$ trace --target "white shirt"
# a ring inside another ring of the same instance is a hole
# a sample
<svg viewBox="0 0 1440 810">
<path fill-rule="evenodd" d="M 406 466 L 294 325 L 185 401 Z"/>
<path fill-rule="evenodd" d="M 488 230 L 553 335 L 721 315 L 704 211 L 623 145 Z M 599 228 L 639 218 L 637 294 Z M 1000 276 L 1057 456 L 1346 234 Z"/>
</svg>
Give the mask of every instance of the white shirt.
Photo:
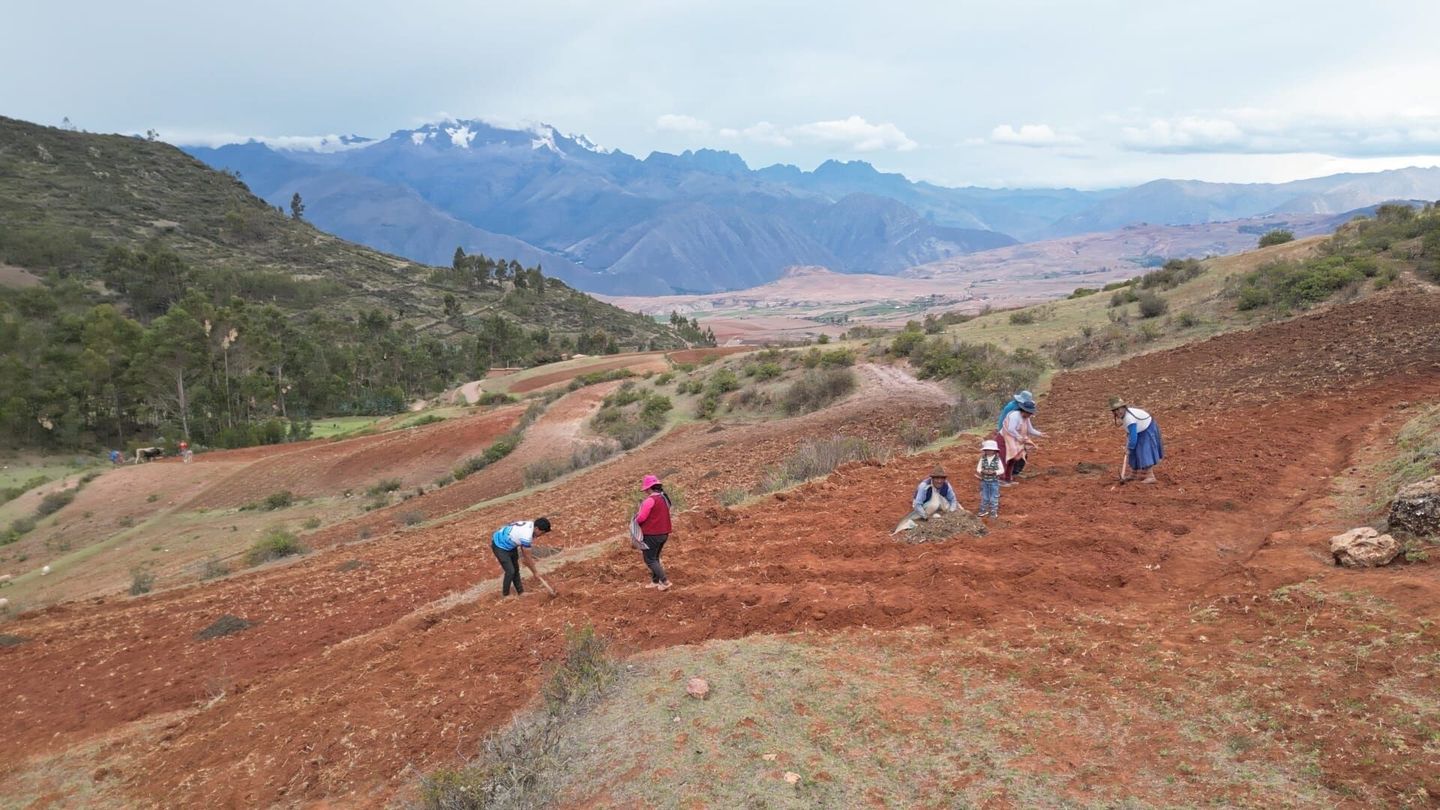
<svg viewBox="0 0 1440 810">
<path fill-rule="evenodd" d="M 1139 408 L 1127 407 L 1123 418 L 1123 425 L 1127 427 L 1131 425 L 1136 425 L 1137 432 L 1143 432 L 1149 428 L 1153 421 L 1151 415 L 1147 412 Z"/>
</svg>

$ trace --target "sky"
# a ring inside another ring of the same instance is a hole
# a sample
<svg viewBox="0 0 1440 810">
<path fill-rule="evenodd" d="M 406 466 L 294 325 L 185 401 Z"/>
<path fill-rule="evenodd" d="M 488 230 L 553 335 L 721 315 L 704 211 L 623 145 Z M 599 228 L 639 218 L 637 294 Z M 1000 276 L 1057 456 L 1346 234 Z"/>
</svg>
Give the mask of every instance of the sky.
<svg viewBox="0 0 1440 810">
<path fill-rule="evenodd" d="M 543 122 L 638 156 L 706 147 L 736 151 L 753 167 L 787 162 L 809 170 L 826 159 L 856 160 L 942 185 L 1115 187 L 1163 177 L 1259 183 L 1440 162 L 1440 2 L 1421 0 L 1357 3 L 1352 0 L 1066 1 L 1016 0 L 924 2 L 633 0 L 504 3 L 487 0 L 177 2 L 173 0 L 72 0 L 64 3 L 20 2 L 5 9 L 0 64 L 0 114 L 47 124 L 69 121 L 88 131 L 138 133 L 152 128 L 173 143 L 354 133 L 375 137 L 451 116 L 515 125 Z"/>
</svg>

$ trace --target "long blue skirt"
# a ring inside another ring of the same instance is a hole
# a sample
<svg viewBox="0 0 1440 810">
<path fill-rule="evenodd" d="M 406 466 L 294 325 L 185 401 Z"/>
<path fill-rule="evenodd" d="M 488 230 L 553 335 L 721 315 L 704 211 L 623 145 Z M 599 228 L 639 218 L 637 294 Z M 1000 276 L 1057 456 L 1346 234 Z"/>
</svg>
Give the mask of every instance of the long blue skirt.
<svg viewBox="0 0 1440 810">
<path fill-rule="evenodd" d="M 1159 463 L 1163 458 L 1163 444 L 1157 420 L 1152 420 L 1150 427 L 1138 434 L 1135 448 L 1128 451 L 1128 462 L 1132 470 L 1142 470 L 1147 469 Z"/>
</svg>

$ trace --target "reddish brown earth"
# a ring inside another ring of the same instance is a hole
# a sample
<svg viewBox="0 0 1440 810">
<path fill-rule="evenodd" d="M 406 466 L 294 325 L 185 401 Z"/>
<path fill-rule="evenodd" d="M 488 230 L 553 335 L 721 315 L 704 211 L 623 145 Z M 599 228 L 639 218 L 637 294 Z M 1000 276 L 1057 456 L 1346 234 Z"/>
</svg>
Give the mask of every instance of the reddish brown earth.
<svg viewBox="0 0 1440 810">
<path fill-rule="evenodd" d="M 525 407 L 517 405 L 434 424 L 342 441 L 313 441 L 271 448 L 203 454 L 195 459 L 209 463 L 238 460 L 254 461 L 209 487 L 185 505 L 189 508 L 218 508 L 239 506 L 286 489 L 300 497 L 344 494 L 345 490 L 360 491 L 385 478 L 399 479 L 406 488 L 429 484 L 437 477 L 450 471 L 460 460 L 483 451 L 495 439 L 516 425 Z"/>
<path fill-rule="evenodd" d="M 1262 643 L 1275 632 L 1246 601 L 1308 579 L 1379 592 L 1419 622 L 1412 631 L 1440 652 L 1440 583 L 1430 565 L 1364 572 L 1335 571 L 1318 550 L 1337 526 L 1329 500 L 1334 481 L 1397 403 L 1440 398 L 1440 296 L 1408 289 L 1323 313 L 1055 379 L 1037 421 L 1051 435 L 1031 464 L 1037 476 L 1003 492 L 1001 522 L 988 537 L 909 547 L 887 536 L 919 477 L 937 461 L 961 469 L 974 462 L 971 447 L 838 470 L 829 478 L 732 511 L 714 505 L 720 489 L 753 484 L 766 464 L 785 458 L 801 438 L 845 432 L 885 439 L 904 418 L 939 414 L 917 389 L 888 399 L 869 390 L 843 407 L 778 424 L 686 428 L 551 489 L 456 517 L 436 525 L 310 556 L 297 564 L 143 599 L 66 605 L 8 624 L 6 630 L 32 641 L 0 650 L 7 731 L 0 744 L 0 778 L 26 756 L 64 748 L 135 721 L 195 706 L 224 686 L 225 699 L 165 721 L 157 736 L 140 732 L 113 749 L 115 790 L 133 804 L 247 806 L 300 801 L 379 806 L 417 773 L 452 761 L 523 705 L 563 646 L 565 627 L 589 624 L 627 650 L 641 650 L 756 633 L 929 626 L 961 645 L 968 631 L 1023 635 L 1039 627 L 1070 627 L 1076 614 L 1140 616 L 1191 667 L 1223 672 L 1231 648 L 1204 645 L 1206 636 Z M 1388 730 L 1399 743 L 1361 760 L 1344 757 L 1349 742 L 1373 726 L 1368 716 L 1333 712 L 1334 692 L 1318 683 L 1285 681 L 1274 708 L 1287 707 L 1287 740 L 1314 746 L 1325 784 L 1385 805 L 1398 795 L 1440 797 L 1423 732 L 1407 726 Z M 552 514 L 559 530 L 548 541 L 567 548 L 612 538 L 600 555 L 563 564 L 548 576 L 562 596 L 501 600 L 491 593 L 450 606 L 424 606 L 496 573 L 481 538 L 505 519 Z M 646 471 L 667 477 L 699 508 L 682 516 L 666 555 L 675 589 L 663 594 L 645 589 L 637 556 L 619 540 L 634 483 Z M 1117 392 L 1158 415 L 1168 451 L 1159 486 L 1116 486 L 1111 479 L 1123 438 L 1102 405 Z M 1384 655 L 1344 662 L 1355 685 L 1403 676 L 1408 687 L 1433 695 L 1440 685 L 1436 672 L 1398 672 Z M 257 623 L 237 636 L 201 643 L 193 634 L 227 611 Z M 1131 622 L 1096 632 L 1096 649 L 1116 657 L 1137 643 Z M 1195 604 L 1220 604 L 1196 629 Z M 336 570 L 351 556 L 367 562 L 357 570 Z M 975 494 L 962 486 L 962 503 L 974 507 Z"/>
</svg>

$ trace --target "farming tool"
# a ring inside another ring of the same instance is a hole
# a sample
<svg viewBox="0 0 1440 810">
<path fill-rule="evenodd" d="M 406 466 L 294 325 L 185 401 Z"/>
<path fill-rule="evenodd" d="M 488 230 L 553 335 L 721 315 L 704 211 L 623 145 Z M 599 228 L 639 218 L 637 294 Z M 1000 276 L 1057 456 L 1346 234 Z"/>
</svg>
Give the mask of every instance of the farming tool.
<svg viewBox="0 0 1440 810">
<path fill-rule="evenodd" d="M 556 591 L 548 582 L 544 577 L 537 574 L 536 577 L 548 593 L 552 598 L 558 596 Z"/>
</svg>

